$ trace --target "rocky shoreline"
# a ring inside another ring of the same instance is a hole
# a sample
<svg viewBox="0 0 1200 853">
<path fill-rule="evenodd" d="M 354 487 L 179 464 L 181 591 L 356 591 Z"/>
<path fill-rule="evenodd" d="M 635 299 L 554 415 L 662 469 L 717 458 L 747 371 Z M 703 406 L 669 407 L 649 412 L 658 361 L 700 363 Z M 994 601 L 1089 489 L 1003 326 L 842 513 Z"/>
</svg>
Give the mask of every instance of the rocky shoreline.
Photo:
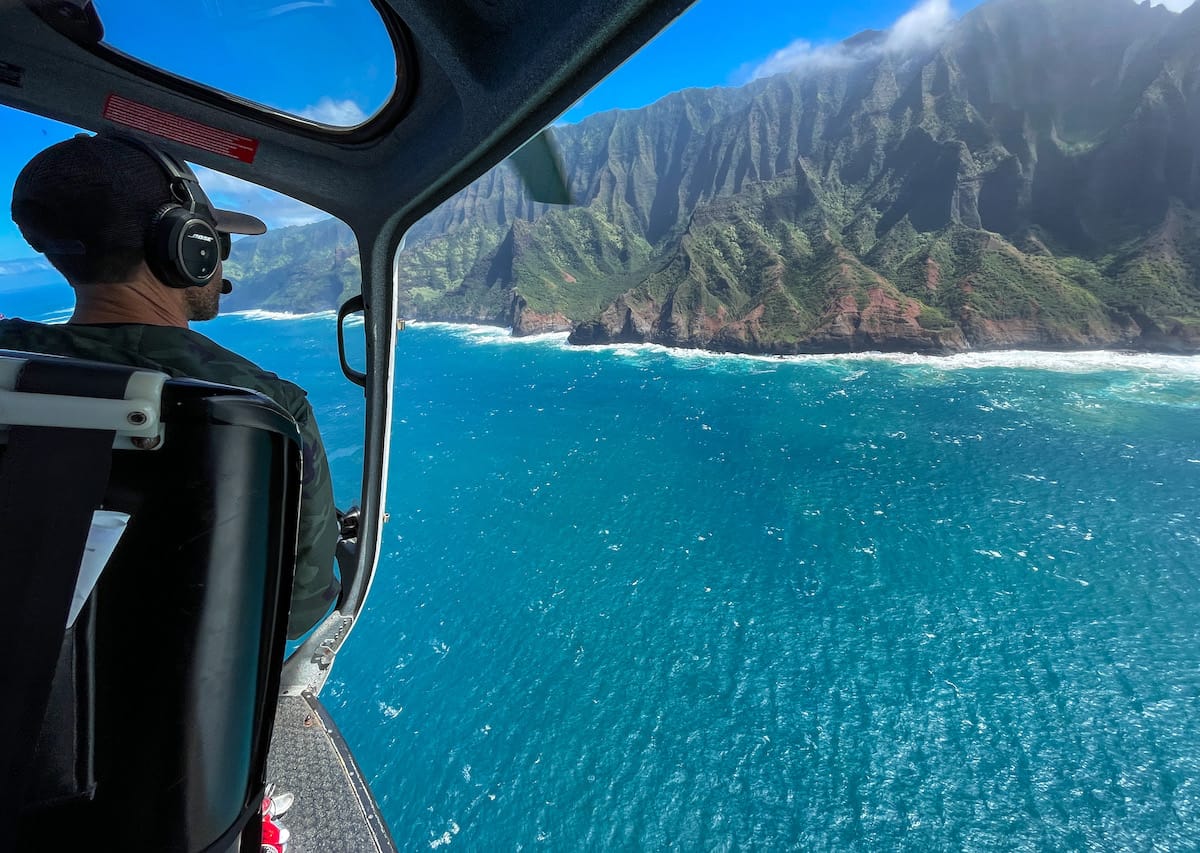
<svg viewBox="0 0 1200 853">
<path fill-rule="evenodd" d="M 623 297 L 594 320 L 574 324 L 562 314 L 549 315 L 519 310 L 508 324 L 514 337 L 566 332 L 571 345 L 585 346 L 624 343 L 647 343 L 689 349 L 757 355 L 833 354 L 863 352 L 907 353 L 934 355 L 1019 349 L 1055 352 L 1105 350 L 1187 355 L 1200 354 L 1200 329 L 1178 323 L 1166 329 L 1147 318 L 1116 317 L 1111 324 L 1088 333 L 1076 328 L 1054 328 L 1034 320 L 1020 319 L 1004 322 L 968 315 L 966 323 L 931 329 L 921 326 L 913 304 L 903 307 L 880 291 L 871 291 L 867 306 L 860 308 L 852 296 L 837 300 L 811 335 L 791 341 L 776 340 L 754 317 L 736 323 L 672 322 L 662 322 L 663 312 L 652 305 L 634 305 Z"/>
<path fill-rule="evenodd" d="M 582 347 L 621 344 L 650 344 L 724 354 L 774 356 L 873 353 L 949 356 L 965 353 L 996 352 L 1017 350 L 1061 353 L 1099 351 L 1171 355 L 1200 355 L 1200 332 L 1180 325 L 1165 329 L 1143 318 L 1144 327 L 1131 318 L 1113 326 L 1124 334 L 1082 335 L 1054 334 L 1036 323 L 983 321 L 972 323 L 966 331 L 959 326 L 935 330 L 921 329 L 910 316 L 876 310 L 852 308 L 843 300 L 839 310 L 814 335 L 799 341 L 785 343 L 738 335 L 727 327 L 706 338 L 669 335 L 624 304 L 624 312 L 610 310 L 596 320 L 574 323 L 560 313 L 545 314 L 523 309 L 508 317 L 450 316 L 409 318 L 431 322 L 463 323 L 509 329 L 513 338 L 567 333 L 569 344 Z M 738 331 L 747 330 L 747 323 L 736 327 Z"/>
</svg>

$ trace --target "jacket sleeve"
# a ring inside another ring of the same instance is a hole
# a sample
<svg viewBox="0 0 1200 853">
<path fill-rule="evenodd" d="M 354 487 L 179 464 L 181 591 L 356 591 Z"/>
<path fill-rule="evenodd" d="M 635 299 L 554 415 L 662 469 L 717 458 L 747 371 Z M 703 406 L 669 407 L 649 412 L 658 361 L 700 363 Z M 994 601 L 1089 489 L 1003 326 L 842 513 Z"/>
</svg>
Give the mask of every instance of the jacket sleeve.
<svg viewBox="0 0 1200 853">
<path fill-rule="evenodd" d="M 305 398 L 294 415 L 300 429 L 303 455 L 302 486 L 298 539 L 297 559 L 288 630 L 288 639 L 296 639 L 320 621 L 336 600 L 340 591 L 340 585 L 333 572 L 334 558 L 339 526 L 337 522 L 329 467 L 323 445 L 311 407 Z"/>
</svg>

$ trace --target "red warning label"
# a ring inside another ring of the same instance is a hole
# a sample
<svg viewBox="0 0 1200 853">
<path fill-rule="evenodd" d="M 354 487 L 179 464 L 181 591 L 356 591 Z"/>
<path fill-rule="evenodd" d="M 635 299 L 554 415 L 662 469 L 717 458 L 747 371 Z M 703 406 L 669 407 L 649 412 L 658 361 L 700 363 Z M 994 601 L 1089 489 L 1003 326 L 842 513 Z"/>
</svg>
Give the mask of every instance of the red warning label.
<svg viewBox="0 0 1200 853">
<path fill-rule="evenodd" d="M 220 155 L 234 158 L 246 163 L 254 162 L 259 143 L 257 139 L 241 136 L 136 102 L 115 94 L 107 96 L 102 116 L 111 122 Z"/>
</svg>

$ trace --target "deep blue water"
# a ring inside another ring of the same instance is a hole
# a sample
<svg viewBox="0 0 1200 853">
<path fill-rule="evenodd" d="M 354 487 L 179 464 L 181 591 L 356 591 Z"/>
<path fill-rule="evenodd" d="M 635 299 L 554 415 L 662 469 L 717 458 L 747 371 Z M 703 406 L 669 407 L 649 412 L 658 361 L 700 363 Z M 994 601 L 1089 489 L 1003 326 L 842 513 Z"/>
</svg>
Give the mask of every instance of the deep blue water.
<svg viewBox="0 0 1200 853">
<path fill-rule="evenodd" d="M 324 695 L 369 777 L 401 850 L 458 849 L 1139 850 L 1196 850 L 1200 829 L 1200 359 L 1005 355 L 956 359 L 756 359 L 673 354 L 651 348 L 568 349 L 556 338 L 517 343 L 485 330 L 417 326 L 400 336 L 392 462 L 382 563 L 366 616 L 345 648 Z M 286 320 L 232 316 L 207 324 L 209 335 L 309 387 L 331 456 L 340 504 L 355 501 L 361 450 L 361 391 L 339 379 L 330 316 Z"/>
</svg>

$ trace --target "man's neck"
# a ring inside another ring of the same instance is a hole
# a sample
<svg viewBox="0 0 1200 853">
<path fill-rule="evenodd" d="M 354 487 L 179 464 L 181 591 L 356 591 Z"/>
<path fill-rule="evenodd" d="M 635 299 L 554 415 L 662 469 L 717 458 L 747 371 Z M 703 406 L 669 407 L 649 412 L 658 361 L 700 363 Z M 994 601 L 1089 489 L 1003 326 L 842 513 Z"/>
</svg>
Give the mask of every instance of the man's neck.
<svg viewBox="0 0 1200 853">
<path fill-rule="evenodd" d="M 140 324 L 188 328 L 188 321 L 181 292 L 162 285 L 143 264 L 128 281 L 102 284 L 75 285 L 76 307 L 69 322 L 73 324 Z"/>
</svg>

